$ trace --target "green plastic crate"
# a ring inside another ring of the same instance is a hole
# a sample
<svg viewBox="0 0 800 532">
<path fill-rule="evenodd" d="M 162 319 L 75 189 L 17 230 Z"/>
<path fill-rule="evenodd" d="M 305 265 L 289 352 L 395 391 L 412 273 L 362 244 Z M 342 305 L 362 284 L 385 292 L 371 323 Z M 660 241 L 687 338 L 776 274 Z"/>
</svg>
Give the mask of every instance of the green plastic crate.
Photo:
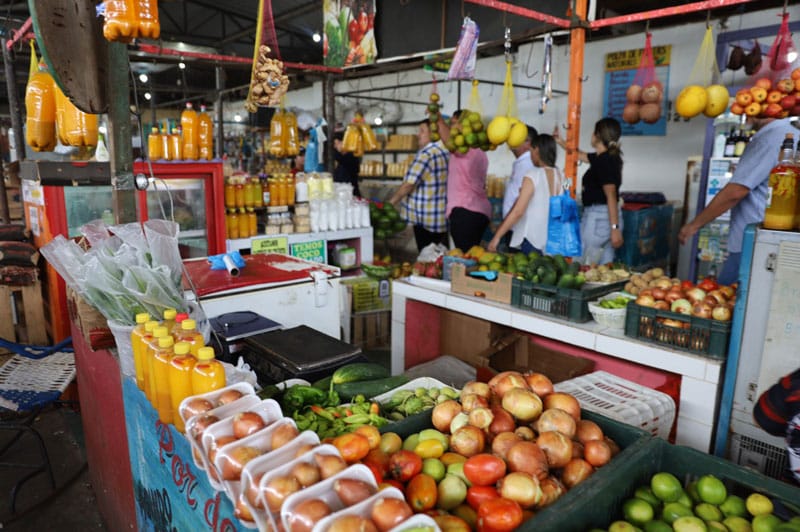
<svg viewBox="0 0 800 532">
<path fill-rule="evenodd" d="M 731 321 L 723 322 L 716 320 L 697 317 L 638 305 L 631 301 L 627 306 L 626 314 L 625 335 L 635 339 L 697 354 L 717 359 L 726 359 L 731 328 Z M 683 328 L 665 324 L 666 319 L 678 321 L 685 324 Z"/>
<path fill-rule="evenodd" d="M 549 315 L 580 323 L 591 321 L 592 316 L 588 308 L 588 303 L 610 293 L 624 288 L 626 281 L 621 281 L 600 286 L 582 289 L 569 289 L 535 283 L 521 279 L 514 278 L 512 282 L 512 293 L 511 304 L 516 307 L 533 312 Z"/>
<path fill-rule="evenodd" d="M 670 472 L 684 483 L 706 474 L 713 474 L 725 483 L 729 493 L 745 497 L 754 491 L 796 506 L 800 500 L 800 489 L 723 459 L 686 447 L 672 445 L 661 439 L 651 439 L 624 460 L 617 460 L 568 492 L 572 496 L 568 502 L 563 497 L 551 506 L 538 513 L 533 519 L 523 525 L 519 530 L 556 530 L 560 532 L 583 531 L 596 527 L 605 529 L 611 522 L 622 518 L 622 506 L 625 500 L 632 496 L 637 487 L 649 484 L 651 476 L 662 471 Z"/>
</svg>

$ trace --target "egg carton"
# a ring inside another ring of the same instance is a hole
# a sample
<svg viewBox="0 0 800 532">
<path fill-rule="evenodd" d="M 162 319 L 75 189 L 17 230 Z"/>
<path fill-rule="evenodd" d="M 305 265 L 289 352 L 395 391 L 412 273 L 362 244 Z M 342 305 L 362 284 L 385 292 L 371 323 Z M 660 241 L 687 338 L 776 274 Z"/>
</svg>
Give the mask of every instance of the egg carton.
<svg viewBox="0 0 800 532">
<path fill-rule="evenodd" d="M 582 408 L 640 428 L 660 438 L 668 438 L 675 416 L 675 403 L 669 395 L 602 371 L 598 371 L 555 384 L 555 391 L 572 394 L 579 402 Z"/>
</svg>

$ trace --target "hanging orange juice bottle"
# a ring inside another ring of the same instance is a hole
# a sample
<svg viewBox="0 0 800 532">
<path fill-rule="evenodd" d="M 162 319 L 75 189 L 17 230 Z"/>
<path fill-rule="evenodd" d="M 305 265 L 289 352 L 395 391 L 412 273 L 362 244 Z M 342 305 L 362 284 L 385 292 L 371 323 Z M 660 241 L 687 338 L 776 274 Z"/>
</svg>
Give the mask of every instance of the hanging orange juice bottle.
<svg viewBox="0 0 800 532">
<path fill-rule="evenodd" d="M 142 339 L 145 334 L 145 324 L 150 321 L 150 317 L 148 313 L 138 313 L 135 317 L 136 325 L 131 333 L 131 342 L 133 353 L 135 372 L 136 383 L 140 390 L 144 390 L 144 380 L 142 364 Z"/>
<path fill-rule="evenodd" d="M 158 16 L 158 4 L 157 0 L 134 0 L 135 8 L 138 21 L 138 36 L 154 40 L 158 40 L 160 35 L 160 24 Z"/>
<path fill-rule="evenodd" d="M 224 368 L 220 362 L 215 359 L 214 351 L 212 347 L 202 347 L 198 352 L 197 357 L 197 361 L 192 371 L 191 378 L 193 395 L 201 394 L 222 388 L 226 385 L 225 374 Z"/>
<path fill-rule="evenodd" d="M 191 373 L 197 360 L 190 353 L 190 345 L 185 342 L 179 342 L 174 345 L 174 355 L 171 359 L 168 374 L 170 397 L 173 415 L 173 423 L 179 431 L 184 432 L 185 429 L 182 418 L 178 415 L 180 403 L 187 397 L 192 395 Z"/>
<path fill-rule="evenodd" d="M 141 338 L 140 352 L 141 364 L 141 368 L 143 383 L 142 389 L 149 400 L 150 395 L 150 375 L 148 358 L 149 354 L 150 344 L 152 342 L 154 330 L 158 327 L 158 322 L 154 320 L 150 320 L 145 323 L 144 333 Z"/>
<path fill-rule="evenodd" d="M 156 407 L 156 378 L 154 364 L 154 360 L 155 354 L 159 347 L 160 339 L 167 336 L 171 337 L 167 328 L 159 325 L 153 329 L 153 334 L 148 346 L 143 362 L 147 366 L 146 370 L 149 376 L 149 394 L 148 399 L 153 406 Z"/>
<path fill-rule="evenodd" d="M 248 238 L 251 236 L 250 231 L 250 226 L 246 210 L 245 208 L 240 208 L 238 217 L 239 231 L 239 238 Z"/>
<path fill-rule="evenodd" d="M 45 70 L 41 69 L 28 79 L 25 95 L 26 119 L 26 128 L 25 135 L 27 144 L 35 151 L 52 151 L 56 145 L 56 124 L 55 83 L 51 75 Z"/>
<path fill-rule="evenodd" d="M 183 160 L 181 141 L 181 136 L 178 128 L 172 128 L 171 133 L 169 136 L 169 142 L 170 160 Z"/>
<path fill-rule="evenodd" d="M 200 105 L 200 112 L 198 115 L 198 135 L 199 157 L 200 159 L 211 160 L 213 157 L 213 123 L 211 118 L 207 112 L 205 105 Z"/>
<path fill-rule="evenodd" d="M 226 218 L 227 229 L 227 233 L 228 239 L 236 239 L 240 238 L 239 231 L 238 217 L 238 213 L 237 209 L 233 208 L 228 210 L 228 214 Z"/>
<path fill-rule="evenodd" d="M 180 119 L 182 134 L 182 147 L 181 145 L 183 159 L 197 160 L 199 156 L 199 127 L 197 114 L 194 110 L 191 102 L 187 102 L 186 107 L 182 113 Z"/>
<path fill-rule="evenodd" d="M 176 340 L 180 342 L 186 342 L 190 344 L 190 351 L 192 355 L 196 357 L 199 349 L 205 345 L 205 341 L 203 336 L 197 329 L 196 324 L 196 320 L 190 318 L 186 318 L 181 323 L 181 328 L 176 337 Z"/>
<path fill-rule="evenodd" d="M 161 136 L 157 127 L 152 127 L 149 135 L 148 136 L 148 157 L 150 161 L 155 161 L 163 158 L 163 149 Z"/>
<path fill-rule="evenodd" d="M 105 8 L 103 30 L 103 35 L 108 41 L 123 42 L 128 43 L 138 35 L 138 26 L 139 26 L 134 3 L 132 0 L 105 0 Z"/>
<path fill-rule="evenodd" d="M 168 333 L 172 336 L 175 325 L 175 321 L 177 313 L 177 310 L 173 308 L 168 308 L 163 311 L 163 320 L 160 325 L 168 328 Z"/>
<path fill-rule="evenodd" d="M 55 85 L 56 121 L 56 128 L 59 140 L 63 145 L 76 147 L 91 146 L 96 146 L 98 137 L 97 115 L 85 113 L 75 106 L 57 85 Z"/>
<path fill-rule="evenodd" d="M 152 363 L 153 372 L 155 377 L 154 381 L 155 385 L 155 407 L 158 412 L 159 420 L 164 423 L 172 423 L 173 418 L 172 411 L 172 405 L 170 393 L 169 373 L 170 363 L 174 355 L 174 338 L 168 334 L 159 338 L 158 343 L 158 347 L 154 352 Z"/>
</svg>

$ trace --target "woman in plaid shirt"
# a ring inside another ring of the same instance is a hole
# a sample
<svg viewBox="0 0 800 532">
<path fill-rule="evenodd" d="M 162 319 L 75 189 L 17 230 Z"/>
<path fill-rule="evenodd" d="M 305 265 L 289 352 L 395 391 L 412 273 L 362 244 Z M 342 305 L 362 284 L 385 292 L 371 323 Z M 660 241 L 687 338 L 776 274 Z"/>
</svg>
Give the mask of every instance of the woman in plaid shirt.
<svg viewBox="0 0 800 532">
<path fill-rule="evenodd" d="M 448 242 L 446 211 L 448 152 L 441 141 L 431 142 L 428 120 L 422 120 L 418 127 L 418 137 L 420 149 L 417 153 L 405 176 L 401 185 L 388 202 L 394 205 L 401 203 L 400 213 L 402 218 L 413 226 L 416 243 L 419 250 L 432 243 L 439 243 L 447 246 Z"/>
</svg>

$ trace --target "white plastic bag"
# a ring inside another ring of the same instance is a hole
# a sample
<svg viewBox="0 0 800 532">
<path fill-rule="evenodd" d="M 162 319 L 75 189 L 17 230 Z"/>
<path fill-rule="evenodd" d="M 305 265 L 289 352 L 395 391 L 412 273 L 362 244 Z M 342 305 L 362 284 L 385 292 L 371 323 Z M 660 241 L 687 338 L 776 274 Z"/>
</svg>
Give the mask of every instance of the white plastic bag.
<svg viewBox="0 0 800 532">
<path fill-rule="evenodd" d="M 473 79 L 475 73 L 477 54 L 477 47 L 479 39 L 479 28 L 477 24 L 468 17 L 465 17 L 456 49 L 447 77 L 448 80 L 465 79 Z"/>
</svg>

